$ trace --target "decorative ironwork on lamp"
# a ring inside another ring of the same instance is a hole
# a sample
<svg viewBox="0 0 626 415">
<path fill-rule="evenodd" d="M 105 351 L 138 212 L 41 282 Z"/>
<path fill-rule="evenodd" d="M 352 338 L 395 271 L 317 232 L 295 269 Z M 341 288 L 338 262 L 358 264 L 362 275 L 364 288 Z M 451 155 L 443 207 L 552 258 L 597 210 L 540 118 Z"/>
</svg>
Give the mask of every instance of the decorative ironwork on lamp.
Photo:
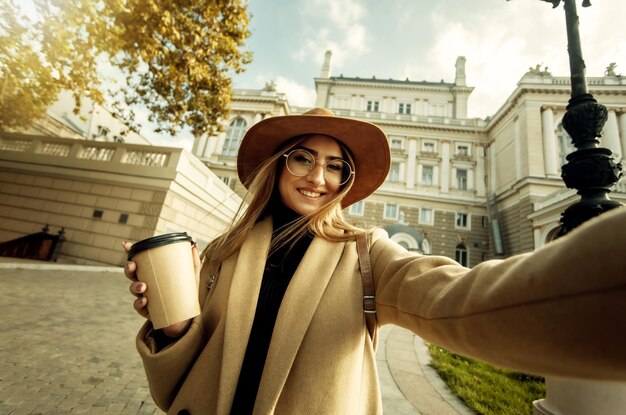
<svg viewBox="0 0 626 415">
<path fill-rule="evenodd" d="M 598 138 L 608 117 L 608 112 L 605 106 L 598 103 L 588 91 L 585 75 L 585 66 L 582 53 L 575 0 L 540 0 L 552 4 L 555 9 L 563 1 L 565 10 L 571 79 L 571 96 L 563 120 L 563 126 L 571 138 L 576 150 L 566 156 L 567 162 L 562 168 L 562 178 L 568 188 L 576 189 L 581 199 L 566 209 L 561 215 L 559 236 L 564 235 L 586 221 L 604 212 L 623 205 L 610 199 L 608 195 L 611 186 L 618 182 L 622 175 L 622 166 L 613 159 L 611 150 L 600 147 Z M 582 7 L 592 6 L 590 0 L 583 0 Z"/>
</svg>

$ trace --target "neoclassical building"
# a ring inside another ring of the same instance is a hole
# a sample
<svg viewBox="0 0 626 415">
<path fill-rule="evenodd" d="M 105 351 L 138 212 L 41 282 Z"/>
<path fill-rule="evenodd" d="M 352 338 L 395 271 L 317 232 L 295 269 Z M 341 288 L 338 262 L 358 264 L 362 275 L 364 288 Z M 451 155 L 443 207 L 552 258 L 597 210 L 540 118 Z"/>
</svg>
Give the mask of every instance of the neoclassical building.
<svg viewBox="0 0 626 415">
<path fill-rule="evenodd" d="M 576 200 L 575 191 L 565 188 L 559 174 L 565 155 L 574 150 L 561 122 L 570 94 L 569 77 L 555 77 L 540 68 L 531 68 L 520 80 L 517 87 L 494 115 L 485 119 L 467 118 L 468 100 L 474 88 L 466 84 L 465 57 L 457 58 L 454 83 L 337 76 L 331 76 L 331 55 L 328 51 L 319 77 L 314 79 L 317 93 L 316 106 L 329 108 L 337 115 L 370 121 L 381 127 L 387 134 L 392 154 L 392 166 L 386 182 L 375 194 L 345 210 L 346 217 L 354 224 L 385 227 L 393 239 L 411 250 L 452 257 L 469 266 L 489 258 L 507 256 L 531 250 L 544 244 L 554 236 L 562 210 Z M 235 90 L 225 133 L 196 141 L 192 152 L 241 196 L 245 190 L 237 180 L 235 163 L 238 146 L 247 129 L 266 117 L 301 113 L 310 108 L 291 107 L 286 98 L 270 83 L 261 90 Z M 609 109 L 609 118 L 604 130 L 602 145 L 612 150 L 616 159 L 621 160 L 626 149 L 626 78 L 610 73 L 603 77 L 588 78 L 589 88 L 594 97 Z M 611 195 L 614 200 L 626 201 L 626 186 L 618 184 Z"/>
</svg>

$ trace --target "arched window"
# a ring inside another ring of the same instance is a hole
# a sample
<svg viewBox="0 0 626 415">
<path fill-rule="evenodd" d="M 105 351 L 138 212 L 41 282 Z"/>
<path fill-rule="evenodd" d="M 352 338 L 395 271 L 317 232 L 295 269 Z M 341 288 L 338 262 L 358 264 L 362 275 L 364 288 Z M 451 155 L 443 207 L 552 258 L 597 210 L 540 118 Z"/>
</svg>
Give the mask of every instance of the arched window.
<svg viewBox="0 0 626 415">
<path fill-rule="evenodd" d="M 468 254 L 467 249 L 464 244 L 461 243 L 456 246 L 455 253 L 455 260 L 459 263 L 464 266 L 468 266 Z"/>
<path fill-rule="evenodd" d="M 226 132 L 226 136 L 222 150 L 222 155 L 229 156 L 236 156 L 242 139 L 245 133 L 247 125 L 246 121 L 243 118 L 239 117 L 233 120 L 230 124 Z"/>
</svg>

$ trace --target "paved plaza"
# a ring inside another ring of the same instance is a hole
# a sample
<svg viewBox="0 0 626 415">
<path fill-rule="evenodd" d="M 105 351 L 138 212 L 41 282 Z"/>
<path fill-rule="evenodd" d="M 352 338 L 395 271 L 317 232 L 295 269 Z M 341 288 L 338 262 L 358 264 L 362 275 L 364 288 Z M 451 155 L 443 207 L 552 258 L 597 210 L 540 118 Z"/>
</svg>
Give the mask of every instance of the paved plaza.
<svg viewBox="0 0 626 415">
<path fill-rule="evenodd" d="M 0 265 L 0 314 L 2 318 L 2 335 L 0 339 L 0 414 L 162 414 L 151 399 L 140 359 L 135 349 L 134 338 L 143 320 L 133 312 L 127 281 L 120 270 L 79 266 L 12 264 L 5 259 Z M 449 415 L 470 413 L 446 390 L 441 381 L 425 363 L 428 357 L 422 342 L 408 331 L 395 327 L 384 327 L 380 334 L 378 359 L 385 414 Z"/>
</svg>

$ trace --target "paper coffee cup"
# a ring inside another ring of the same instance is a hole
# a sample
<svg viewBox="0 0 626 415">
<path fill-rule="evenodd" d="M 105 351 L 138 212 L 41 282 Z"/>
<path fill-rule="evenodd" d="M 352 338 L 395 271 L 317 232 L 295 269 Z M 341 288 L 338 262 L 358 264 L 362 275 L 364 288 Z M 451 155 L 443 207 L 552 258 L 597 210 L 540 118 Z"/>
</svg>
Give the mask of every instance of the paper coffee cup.
<svg viewBox="0 0 626 415">
<path fill-rule="evenodd" d="M 193 240 L 186 232 L 181 233 L 169 233 L 145 239 L 132 245 L 128 254 L 128 259 L 136 263 L 138 280 L 146 283 L 147 289 L 144 294 L 148 301 L 147 306 L 154 329 L 159 329 L 196 316 L 201 313 L 198 298 L 198 281 L 194 270 L 191 246 Z"/>
</svg>

